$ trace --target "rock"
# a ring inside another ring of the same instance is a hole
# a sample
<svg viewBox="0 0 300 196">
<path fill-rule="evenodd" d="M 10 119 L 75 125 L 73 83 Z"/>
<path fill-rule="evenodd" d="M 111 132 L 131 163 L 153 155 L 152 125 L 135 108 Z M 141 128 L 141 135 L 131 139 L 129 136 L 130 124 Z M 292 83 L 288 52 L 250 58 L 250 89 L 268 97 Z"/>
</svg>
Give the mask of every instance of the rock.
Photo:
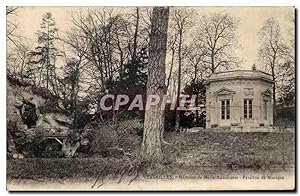
<svg viewBox="0 0 300 196">
<path fill-rule="evenodd" d="M 65 140 L 64 140 L 62 148 L 61 152 L 62 150 L 62 152 L 65 156 L 66 157 L 73 157 L 75 154 L 77 150 L 80 146 L 80 142 L 79 141 L 74 144 L 71 143 L 73 142 L 68 142 Z"/>
<path fill-rule="evenodd" d="M 15 159 L 23 159 L 24 157 L 24 155 L 23 154 L 15 153 L 13 155 L 14 160 Z"/>
<path fill-rule="evenodd" d="M 44 106 L 47 100 L 39 95 L 32 93 L 36 91 L 33 91 L 30 86 L 26 87 L 22 87 L 10 84 L 8 80 L 7 87 L 7 120 L 9 120 L 17 122 L 18 129 L 26 129 L 32 127 L 49 128 L 53 128 L 68 129 L 70 124 L 73 123 L 71 119 L 64 115 L 59 113 L 49 113 L 41 114 L 39 108 Z"/>
<path fill-rule="evenodd" d="M 203 130 L 203 127 L 193 127 L 189 129 L 188 128 L 186 132 L 194 133 L 199 132 Z"/>
<path fill-rule="evenodd" d="M 48 133 L 51 135 L 67 135 L 69 132 L 69 127 L 72 122 L 70 118 L 62 114 L 57 112 L 49 113 L 45 113 L 41 114 L 40 109 L 50 100 L 45 95 L 41 97 L 41 92 L 37 92 L 30 86 L 25 86 L 13 84 L 8 81 L 7 84 L 7 121 L 8 143 L 8 157 L 17 158 L 24 158 L 24 154 L 17 154 L 26 150 L 22 148 L 23 139 L 25 143 L 27 140 L 32 141 L 32 138 L 36 137 L 37 132 L 43 132 L 39 135 L 47 135 Z M 16 146 L 18 147 L 16 151 Z"/>
<path fill-rule="evenodd" d="M 48 113 L 44 114 L 40 114 L 38 121 L 36 126 L 42 128 L 47 128 L 64 129 L 69 129 L 69 127 L 72 124 L 72 120 L 69 118 L 61 114 L 57 113 Z M 70 125 L 68 126 L 66 125 Z"/>
</svg>

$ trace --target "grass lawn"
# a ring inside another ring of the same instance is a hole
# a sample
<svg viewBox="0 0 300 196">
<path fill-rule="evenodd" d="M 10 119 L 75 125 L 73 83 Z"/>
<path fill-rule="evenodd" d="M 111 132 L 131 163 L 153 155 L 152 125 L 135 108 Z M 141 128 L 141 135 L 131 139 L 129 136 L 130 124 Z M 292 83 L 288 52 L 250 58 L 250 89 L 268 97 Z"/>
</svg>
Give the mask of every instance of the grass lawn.
<svg viewBox="0 0 300 196">
<path fill-rule="evenodd" d="M 295 142 L 294 133 L 277 133 L 247 132 L 243 133 L 239 132 L 234 133 L 230 132 L 223 133 L 217 132 L 200 132 L 196 133 L 170 133 L 166 136 L 167 140 L 172 145 L 165 146 L 165 153 L 172 163 L 191 166 L 225 167 L 230 168 L 251 168 L 256 169 L 260 168 L 281 167 L 288 167 L 294 165 L 295 159 Z"/>
<path fill-rule="evenodd" d="M 212 170 L 206 168 L 214 168 L 214 171 L 224 170 L 231 171 L 235 169 L 267 170 L 273 168 L 293 167 L 295 162 L 295 142 L 294 133 L 220 133 L 210 132 L 188 133 L 174 133 L 170 132 L 165 135 L 166 141 L 171 144 L 164 145 L 163 149 L 165 157 L 164 163 L 150 169 L 146 169 L 144 174 L 162 174 L 166 175 L 171 174 L 179 174 L 192 175 L 198 172 L 211 172 Z M 134 169 L 129 169 L 133 167 L 138 170 L 141 164 L 131 166 L 132 162 L 127 159 L 107 158 L 101 158 L 92 157 L 90 158 L 47 159 L 16 159 L 7 161 L 7 175 L 9 180 L 16 179 L 37 179 L 54 178 L 58 179 L 79 178 L 95 178 L 98 174 L 105 175 L 134 175 Z"/>
</svg>

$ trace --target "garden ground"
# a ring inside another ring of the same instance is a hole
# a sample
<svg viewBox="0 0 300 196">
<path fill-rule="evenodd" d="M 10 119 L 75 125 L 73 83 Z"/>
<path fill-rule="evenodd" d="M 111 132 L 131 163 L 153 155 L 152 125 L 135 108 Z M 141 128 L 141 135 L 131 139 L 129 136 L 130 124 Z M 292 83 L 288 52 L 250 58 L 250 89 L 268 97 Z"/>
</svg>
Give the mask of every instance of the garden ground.
<svg viewBox="0 0 300 196">
<path fill-rule="evenodd" d="M 141 160 L 135 160 L 135 158 L 129 157 L 119 159 L 110 157 L 71 158 L 67 159 L 24 159 L 8 160 L 7 165 L 7 179 L 9 189 L 16 189 L 21 187 L 24 189 L 39 185 L 42 188 L 51 188 L 46 184 L 52 184 L 55 188 L 65 189 L 81 183 L 85 184 L 85 188 L 99 190 L 110 189 L 114 187 L 107 182 L 115 182 L 115 187 L 122 189 L 126 189 L 136 187 L 141 187 L 146 181 L 148 186 L 152 183 L 154 187 L 155 182 L 164 183 L 172 181 L 173 186 L 179 179 L 181 185 L 174 188 L 182 187 L 182 182 L 189 189 L 198 189 L 190 182 L 212 183 L 206 187 L 214 186 L 214 180 L 224 181 L 224 183 L 231 182 L 229 187 L 238 181 L 233 181 L 238 179 L 254 181 L 256 177 L 260 178 L 264 175 L 274 178 L 267 182 L 262 183 L 267 187 L 268 182 L 274 181 L 279 184 L 277 188 L 284 187 L 279 185 L 287 180 L 293 185 L 294 175 L 295 153 L 295 142 L 294 133 L 222 133 L 210 132 L 188 133 L 176 133 L 172 132 L 165 135 L 166 141 L 171 144 L 165 144 L 163 149 L 165 157 L 164 161 L 159 164 L 149 165 Z M 128 184 L 133 185 L 128 188 Z"/>
</svg>

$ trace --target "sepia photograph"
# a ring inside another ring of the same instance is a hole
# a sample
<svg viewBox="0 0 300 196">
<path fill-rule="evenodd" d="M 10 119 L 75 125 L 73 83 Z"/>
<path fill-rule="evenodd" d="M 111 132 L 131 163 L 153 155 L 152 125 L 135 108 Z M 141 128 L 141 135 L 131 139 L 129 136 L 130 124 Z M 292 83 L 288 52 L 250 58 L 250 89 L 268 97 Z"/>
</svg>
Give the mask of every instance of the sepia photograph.
<svg viewBox="0 0 300 196">
<path fill-rule="evenodd" d="M 248 6 L 238 7 L 206 6 L 182 7 L 171 6 L 155 7 L 131 6 L 124 7 L 76 6 L 6 6 L 6 191 L 296 191 L 295 139 L 296 119 L 296 61 L 295 56 L 296 8 L 292 6 Z"/>
</svg>

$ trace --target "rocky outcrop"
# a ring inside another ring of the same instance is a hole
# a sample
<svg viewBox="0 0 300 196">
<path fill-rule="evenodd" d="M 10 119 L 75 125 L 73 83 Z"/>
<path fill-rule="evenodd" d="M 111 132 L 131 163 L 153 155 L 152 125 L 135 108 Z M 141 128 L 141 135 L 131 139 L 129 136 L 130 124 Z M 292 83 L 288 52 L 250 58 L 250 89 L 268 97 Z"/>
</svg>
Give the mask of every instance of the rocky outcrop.
<svg viewBox="0 0 300 196">
<path fill-rule="evenodd" d="M 13 84 L 8 79 L 7 86 L 7 122 L 8 148 L 8 154 L 10 154 L 14 157 L 23 157 L 15 154 L 22 153 L 19 146 L 23 144 L 16 144 L 16 138 L 18 141 L 35 133 L 34 129 L 41 131 L 41 130 L 45 132 L 44 134 L 57 135 L 67 135 L 72 121 L 69 117 L 61 113 L 57 112 L 53 112 L 48 113 L 43 111 L 43 113 L 40 112 L 40 108 L 44 108 L 50 100 L 46 99 L 46 98 L 36 94 L 32 87 L 18 84 Z"/>
<path fill-rule="evenodd" d="M 53 128 L 68 129 L 72 122 L 70 118 L 60 113 L 41 113 L 39 108 L 43 107 L 49 100 L 42 97 L 33 93 L 31 87 L 24 87 L 13 85 L 8 82 L 7 87 L 7 114 L 8 120 L 18 121 L 18 128 L 24 129 L 33 127 L 48 128 Z"/>
</svg>

